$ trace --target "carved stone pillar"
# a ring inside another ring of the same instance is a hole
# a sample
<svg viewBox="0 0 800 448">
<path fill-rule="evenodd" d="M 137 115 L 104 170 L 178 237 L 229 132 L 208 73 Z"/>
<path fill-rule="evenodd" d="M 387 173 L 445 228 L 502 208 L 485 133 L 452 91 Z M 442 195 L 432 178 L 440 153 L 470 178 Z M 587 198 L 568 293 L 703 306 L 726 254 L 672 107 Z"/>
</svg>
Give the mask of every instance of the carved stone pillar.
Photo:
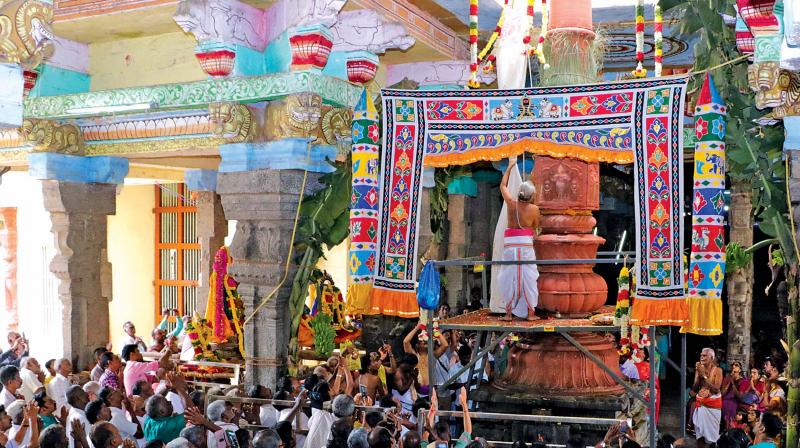
<svg viewBox="0 0 800 448">
<path fill-rule="evenodd" d="M 63 309 L 63 328 L 61 338 L 64 355 L 82 368 L 90 361 L 92 348 L 107 345 L 109 337 L 109 302 L 112 296 L 111 279 L 111 269 L 107 252 L 107 216 L 115 214 L 117 185 L 122 183 L 128 171 L 128 159 L 113 157 L 85 157 L 43 152 L 29 154 L 29 174 L 42 182 L 44 209 L 50 213 L 55 242 L 56 254 L 50 264 L 50 269 L 59 281 L 58 293 Z M 54 149 L 70 148 L 69 141 L 59 145 L 54 141 L 47 144 Z"/>
<path fill-rule="evenodd" d="M 92 348 L 107 345 L 109 336 L 109 302 L 111 298 L 111 282 L 107 251 L 107 216 L 115 214 L 116 185 L 67 182 L 55 180 L 43 180 L 42 184 L 45 209 L 50 213 L 57 252 L 50 265 L 50 269 L 59 281 L 58 292 L 63 308 L 63 348 L 65 356 L 82 366 L 89 362 Z"/>
<path fill-rule="evenodd" d="M 466 257 L 469 249 L 468 237 L 470 233 L 470 224 L 469 201 L 465 194 L 448 194 L 448 215 L 449 227 L 448 238 L 447 259 L 456 259 Z M 468 277 L 466 268 L 461 266 L 446 267 L 448 302 L 452 310 L 460 310 L 466 307 L 469 300 Z"/>
<path fill-rule="evenodd" d="M 198 288 L 198 296 L 197 311 L 200 315 L 204 315 L 209 291 L 208 281 L 211 274 L 216 251 L 224 244 L 224 240 L 227 233 L 227 224 L 220 197 L 216 192 L 217 176 L 217 170 L 186 170 L 185 175 L 185 182 L 192 194 L 197 207 L 197 236 L 200 247 L 200 280 Z"/>
<path fill-rule="evenodd" d="M 5 304 L 4 309 L 6 316 L 7 330 L 12 330 L 16 331 L 18 327 L 17 283 L 17 226 L 16 222 L 17 214 L 17 209 L 9 207 L 0 209 L 0 216 L 2 216 L 3 226 L 0 232 L 0 252 L 5 268 L 3 275 Z"/>
<path fill-rule="evenodd" d="M 295 215 L 302 187 L 303 171 L 262 169 L 253 171 L 220 173 L 218 179 L 218 191 L 227 218 L 238 221 L 230 251 L 234 261 L 228 271 L 239 283 L 238 291 L 244 302 L 246 316 L 250 316 L 278 285 L 281 286 L 244 328 L 245 340 L 247 384 L 260 384 L 274 387 L 278 377 L 285 373 L 290 335 L 291 320 L 288 301 L 294 276 L 297 270 L 295 263 L 290 263 L 288 274 L 284 277 L 285 265 L 289 251 Z M 310 172 L 305 192 L 309 194 L 319 188 L 315 174 Z"/>
<path fill-rule="evenodd" d="M 753 266 L 752 262 L 746 266 L 732 273 L 727 282 L 729 312 L 728 343 L 728 362 L 739 361 L 744 367 L 750 364 L 752 308 L 753 292 L 752 288 Z M 750 184 L 734 181 L 731 190 L 731 199 L 729 211 L 730 233 L 730 242 L 740 244 L 744 249 L 753 245 L 752 193 Z"/>
</svg>

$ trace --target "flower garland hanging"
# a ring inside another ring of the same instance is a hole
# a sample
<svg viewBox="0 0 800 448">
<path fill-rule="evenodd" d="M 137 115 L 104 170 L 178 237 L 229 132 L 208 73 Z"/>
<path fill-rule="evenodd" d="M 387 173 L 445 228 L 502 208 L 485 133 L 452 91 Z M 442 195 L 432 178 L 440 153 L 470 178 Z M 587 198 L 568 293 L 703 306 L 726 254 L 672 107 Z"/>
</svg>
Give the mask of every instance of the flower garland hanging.
<svg viewBox="0 0 800 448">
<path fill-rule="evenodd" d="M 628 268 L 623 266 L 618 277 L 618 291 L 617 300 L 615 308 L 614 321 L 614 325 L 619 326 L 621 334 L 619 343 L 620 347 L 618 352 L 621 357 L 630 354 L 631 349 L 630 344 L 629 324 L 630 320 L 630 274 Z"/>
<path fill-rule="evenodd" d="M 635 25 L 636 54 L 637 64 L 636 68 L 631 74 L 636 78 L 642 78 L 646 77 L 647 71 L 643 66 L 644 56 L 644 0 L 637 0 L 635 10 L 636 14 Z"/>
<path fill-rule="evenodd" d="M 545 54 L 543 50 L 543 46 L 549 26 L 549 10 L 547 0 L 542 0 L 541 7 L 542 5 L 542 23 L 540 33 L 534 53 L 537 57 L 539 64 L 545 69 L 549 69 L 549 64 L 547 64 Z M 533 12 L 532 10 L 530 19 L 532 24 L 533 18 Z"/>
<path fill-rule="evenodd" d="M 469 33 L 470 55 L 470 69 L 471 75 L 467 85 L 472 89 L 480 87 L 480 83 L 477 78 L 478 62 L 478 50 L 477 46 L 478 36 L 478 24 L 479 0 L 470 0 L 469 17 Z"/>
<path fill-rule="evenodd" d="M 483 67 L 484 73 L 490 73 L 495 70 L 494 63 L 496 58 L 493 54 L 488 56 L 487 55 L 493 48 L 496 41 L 502 34 L 502 28 L 505 20 L 505 16 L 509 0 L 505 0 L 501 14 L 495 29 L 483 49 L 478 55 L 478 63 L 481 63 L 486 57 L 487 62 Z"/>
<path fill-rule="evenodd" d="M 661 7 L 659 5 L 657 1 L 654 7 L 654 31 L 653 35 L 654 39 L 654 75 L 659 78 L 662 74 L 663 50 L 663 19 Z"/>
</svg>

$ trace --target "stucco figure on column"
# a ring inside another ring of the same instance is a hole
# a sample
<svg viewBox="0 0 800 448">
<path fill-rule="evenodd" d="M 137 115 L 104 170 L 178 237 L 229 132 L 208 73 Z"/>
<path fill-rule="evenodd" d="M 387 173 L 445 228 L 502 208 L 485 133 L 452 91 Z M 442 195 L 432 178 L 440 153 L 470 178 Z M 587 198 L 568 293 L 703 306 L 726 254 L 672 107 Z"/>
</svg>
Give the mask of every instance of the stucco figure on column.
<svg viewBox="0 0 800 448">
<path fill-rule="evenodd" d="M 11 0 L 0 4 L 0 36 L 0 63 L 19 64 L 25 69 L 32 69 L 36 67 L 46 58 L 53 54 L 54 49 L 52 27 L 53 14 L 52 5 L 45 2 L 24 0 Z"/>
</svg>

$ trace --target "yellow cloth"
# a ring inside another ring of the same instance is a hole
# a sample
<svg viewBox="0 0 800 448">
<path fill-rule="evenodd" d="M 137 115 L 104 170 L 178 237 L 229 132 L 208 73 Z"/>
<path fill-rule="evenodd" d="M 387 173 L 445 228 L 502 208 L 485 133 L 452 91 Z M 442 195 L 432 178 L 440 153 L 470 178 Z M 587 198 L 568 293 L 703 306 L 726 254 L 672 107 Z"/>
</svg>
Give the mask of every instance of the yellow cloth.
<svg viewBox="0 0 800 448">
<path fill-rule="evenodd" d="M 381 365 L 378 370 L 378 376 L 380 380 L 383 384 L 385 386 L 387 385 L 386 372 L 386 368 L 382 365 Z"/>
</svg>

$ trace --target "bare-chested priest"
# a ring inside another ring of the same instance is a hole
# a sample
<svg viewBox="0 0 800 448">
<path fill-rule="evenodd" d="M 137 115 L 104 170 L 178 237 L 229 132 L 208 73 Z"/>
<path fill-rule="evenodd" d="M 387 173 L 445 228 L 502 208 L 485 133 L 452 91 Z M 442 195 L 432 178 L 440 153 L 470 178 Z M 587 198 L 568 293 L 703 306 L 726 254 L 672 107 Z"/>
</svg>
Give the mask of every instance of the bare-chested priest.
<svg viewBox="0 0 800 448">
<path fill-rule="evenodd" d="M 534 204 L 535 188 L 531 180 L 523 182 L 516 198 L 508 188 L 508 183 L 511 170 L 517 169 L 516 161 L 511 163 L 505 173 L 500 186 L 501 193 L 507 206 L 508 216 L 508 227 L 505 231 L 504 238 L 503 261 L 514 261 L 535 260 L 533 241 L 538 229 L 540 215 L 538 207 Z M 521 264 L 519 265 L 502 265 L 498 277 L 505 305 L 506 314 L 501 320 L 510 321 L 515 316 L 529 320 L 536 320 L 535 309 L 538 303 L 538 289 L 537 282 L 539 275 L 538 270 L 535 264 Z"/>
</svg>

